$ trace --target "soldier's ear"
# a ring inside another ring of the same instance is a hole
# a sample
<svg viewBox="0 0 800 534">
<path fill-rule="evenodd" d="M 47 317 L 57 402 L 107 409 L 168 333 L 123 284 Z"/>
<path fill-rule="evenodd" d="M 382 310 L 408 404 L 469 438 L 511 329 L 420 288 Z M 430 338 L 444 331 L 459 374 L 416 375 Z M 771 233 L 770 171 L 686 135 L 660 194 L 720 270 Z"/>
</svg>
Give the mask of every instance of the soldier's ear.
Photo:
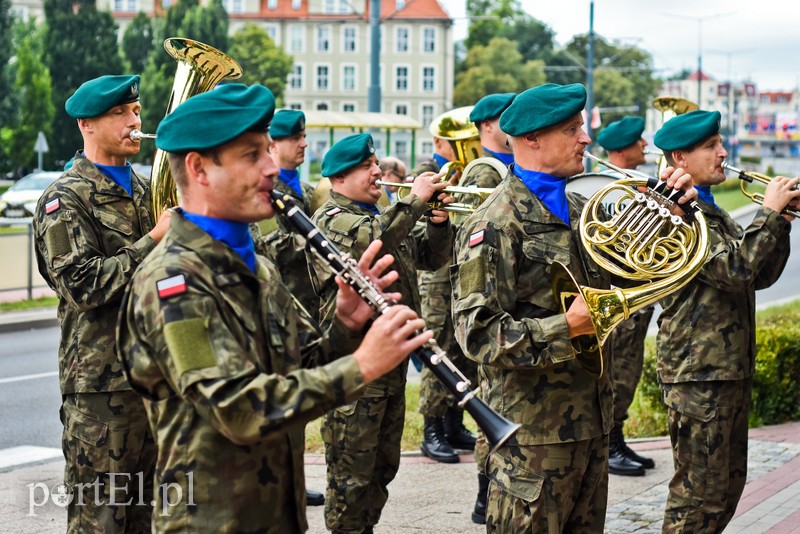
<svg viewBox="0 0 800 534">
<path fill-rule="evenodd" d="M 184 159 L 184 163 L 189 180 L 203 184 L 207 184 L 207 179 L 205 169 L 206 162 L 200 153 L 196 152 L 188 152 Z"/>
</svg>

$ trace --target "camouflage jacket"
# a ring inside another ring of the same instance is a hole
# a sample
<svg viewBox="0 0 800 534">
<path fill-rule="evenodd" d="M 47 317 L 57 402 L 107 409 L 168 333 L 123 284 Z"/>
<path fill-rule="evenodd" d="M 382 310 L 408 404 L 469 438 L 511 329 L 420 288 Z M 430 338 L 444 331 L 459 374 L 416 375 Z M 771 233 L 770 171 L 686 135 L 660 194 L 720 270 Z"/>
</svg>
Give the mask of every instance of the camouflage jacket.
<svg viewBox="0 0 800 534">
<path fill-rule="evenodd" d="M 330 198 L 315 214 L 314 220 L 326 236 L 343 252 L 349 253 L 357 260 L 372 241 L 379 239 L 383 242 L 382 254 L 392 254 L 396 260 L 391 267 L 399 273 L 399 279 L 386 291 L 402 293 L 402 303 L 420 313 L 420 299 L 417 284 L 417 269 L 435 269 L 448 262 L 452 248 L 453 229 L 449 222 L 443 225 L 426 224 L 426 231 L 414 231 L 416 221 L 427 211 L 427 204 L 415 195 L 407 195 L 377 216 L 339 193 L 331 191 Z M 332 317 L 335 306 L 336 287 L 330 268 L 314 255 L 308 262 L 312 267 L 312 281 L 321 299 L 320 317 L 326 322 Z M 383 395 L 396 393 L 405 383 L 406 363 L 369 386 L 367 394 Z"/>
<path fill-rule="evenodd" d="M 515 438 L 520 445 L 534 445 L 585 440 L 609 432 L 612 425 L 612 390 L 608 371 L 599 380 L 588 374 L 576 359 L 576 350 L 596 357 L 596 340 L 593 335 L 570 339 L 565 316 L 551 289 L 553 262 L 560 262 L 567 266 L 579 284 L 599 288 L 609 288 L 609 276 L 587 256 L 578 239 L 578 222 L 585 199 L 567 192 L 571 229 L 549 211 L 515 175 L 509 173 L 491 195 L 458 229 L 451 275 L 453 290 L 453 315 L 457 340 L 467 356 L 482 366 L 481 394 L 496 411 L 523 425 Z"/>
<path fill-rule="evenodd" d="M 664 309 L 659 318 L 659 332 L 657 340 L 658 370 L 659 379 L 666 383 L 693 381 L 739 380 L 752 376 L 755 368 L 755 290 L 769 287 L 778 279 L 784 268 L 790 252 L 789 232 L 792 226 L 776 212 L 767 208 L 759 208 L 751 224 L 744 230 L 725 212 L 698 200 L 708 222 L 710 246 L 709 258 L 698 275 L 680 291 L 664 298 L 659 302 Z"/>
<path fill-rule="evenodd" d="M 425 172 L 432 172 L 437 173 L 440 171 L 440 167 L 437 161 L 433 159 L 428 159 L 419 164 L 410 171 L 409 176 L 413 176 L 415 177 Z"/>
<path fill-rule="evenodd" d="M 308 266 L 305 253 L 306 239 L 292 229 L 282 216 L 277 216 L 269 220 L 274 222 L 275 229 L 260 238 L 255 240 L 257 253 L 263 255 L 272 261 L 280 272 L 282 280 L 288 287 L 290 291 L 310 314 L 315 318 L 319 305 L 319 301 L 310 282 Z M 292 197 L 297 206 L 301 208 L 307 215 L 311 216 L 310 205 L 314 187 L 307 183 L 301 182 L 303 197 L 299 197 L 295 191 L 281 180 L 276 180 L 276 188 Z"/>
<path fill-rule="evenodd" d="M 78 153 L 74 165 L 44 191 L 38 203 L 33 223 L 38 269 L 48 284 L 59 296 L 58 317 L 61 324 L 61 338 L 59 348 L 59 380 L 62 394 L 130 390 L 115 353 L 115 331 L 119 305 L 123 294 L 137 266 L 157 244 L 147 233 L 154 227 L 149 210 L 151 198 L 148 182 L 132 172 L 133 199 L 125 190 L 103 174 L 87 159 Z"/>
<path fill-rule="evenodd" d="M 336 319 L 324 339 L 316 323 L 293 302 L 275 267 L 261 256 L 257 257 L 257 273 L 253 273 L 234 251 L 176 213 L 165 238 L 135 273 L 120 319 L 119 334 L 120 355 L 133 388 L 142 395 L 159 452 L 156 467 L 156 484 L 178 484 L 185 498 L 165 515 L 160 491 L 153 517 L 153 532 L 179 531 L 250 532 L 297 532 L 306 530 L 303 461 L 303 435 L 305 423 L 357 396 L 364 383 L 353 356 L 330 361 L 330 346 L 346 352 L 358 342 Z M 312 369 L 301 368 L 326 364 Z"/>
<path fill-rule="evenodd" d="M 504 175 L 499 174 L 492 165 L 485 164 L 477 164 L 470 170 L 469 174 L 462 177 L 458 185 L 464 187 L 474 186 L 481 188 L 493 188 L 497 187 L 504 177 Z M 484 150 L 482 157 L 495 158 L 492 154 Z"/>
</svg>

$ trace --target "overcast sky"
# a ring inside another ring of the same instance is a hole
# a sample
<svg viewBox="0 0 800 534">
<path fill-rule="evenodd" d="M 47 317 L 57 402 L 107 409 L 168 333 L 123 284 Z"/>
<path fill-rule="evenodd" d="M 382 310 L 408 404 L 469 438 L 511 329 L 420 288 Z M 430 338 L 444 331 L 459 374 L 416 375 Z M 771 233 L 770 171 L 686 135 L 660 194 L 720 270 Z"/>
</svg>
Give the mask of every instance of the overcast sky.
<svg viewBox="0 0 800 534">
<path fill-rule="evenodd" d="M 655 0 L 594 0 L 594 28 L 596 33 L 611 41 L 632 44 L 651 53 L 659 75 L 665 75 L 688 68 L 696 71 L 698 56 L 698 28 L 702 28 L 701 36 L 703 72 L 718 80 L 738 80 L 753 79 L 760 90 L 791 90 L 800 85 L 800 0 L 673 0 L 666 2 Z M 558 44 L 565 44 L 576 34 L 588 32 L 589 24 L 590 0 L 520 0 L 523 9 L 553 29 Z M 457 41 L 467 36 L 465 0 L 439 0 L 454 19 L 454 33 Z"/>
</svg>

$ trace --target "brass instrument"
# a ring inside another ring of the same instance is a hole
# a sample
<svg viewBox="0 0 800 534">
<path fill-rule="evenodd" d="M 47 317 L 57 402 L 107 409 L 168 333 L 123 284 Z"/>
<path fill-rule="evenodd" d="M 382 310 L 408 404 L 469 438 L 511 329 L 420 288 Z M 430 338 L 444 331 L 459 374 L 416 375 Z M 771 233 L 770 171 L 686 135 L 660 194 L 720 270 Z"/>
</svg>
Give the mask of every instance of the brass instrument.
<svg viewBox="0 0 800 534">
<path fill-rule="evenodd" d="M 577 359 L 587 371 L 599 377 L 603 372 L 602 346 L 614 328 L 633 313 L 684 287 L 699 271 L 705 262 L 709 247 L 707 224 L 695 201 L 681 206 L 688 214 L 685 218 L 671 213 L 669 208 L 676 203 L 682 192 L 666 189 L 666 183 L 655 178 L 645 178 L 609 163 L 586 152 L 585 156 L 621 174 L 623 178 L 605 186 L 590 197 L 582 212 L 580 223 L 580 238 L 584 248 L 592 259 L 605 270 L 621 278 L 644 282 L 639 286 L 628 288 L 599 289 L 579 286 L 564 264 L 553 264 L 553 293 L 565 313 L 569 305 L 568 299 L 580 294 L 585 301 L 594 327 L 597 340 L 597 349 L 578 353 Z"/>
<path fill-rule="evenodd" d="M 494 192 L 494 188 L 463 187 L 454 186 L 448 186 L 436 193 L 446 193 L 450 195 L 464 195 L 477 197 L 475 202 L 455 202 L 448 204 L 444 204 L 440 201 L 434 198 L 428 201 L 428 205 L 430 209 L 441 210 L 452 213 L 471 214 L 490 194 Z M 410 190 L 414 182 L 396 182 L 377 180 L 376 184 L 382 186 L 387 186 Z"/>
<path fill-rule="evenodd" d="M 721 167 L 725 170 L 733 172 L 740 180 L 740 188 L 743 194 L 749 198 L 753 202 L 759 204 L 763 204 L 764 199 L 764 195 L 760 193 L 753 193 L 747 190 L 746 184 L 756 182 L 767 185 L 774 179 L 765 174 L 749 171 L 745 171 L 735 167 L 723 160 Z M 791 215 L 795 217 L 800 217 L 800 210 L 792 209 L 787 206 L 781 213 Z M 798 188 L 796 185 L 794 189 Z"/>
<path fill-rule="evenodd" d="M 233 59 L 215 48 L 200 42 L 184 38 L 169 38 L 164 41 L 164 48 L 178 63 L 166 114 L 171 113 L 180 104 L 192 96 L 208 91 L 222 81 L 239 78 L 243 72 L 240 65 Z M 177 190 L 171 175 L 165 151 L 156 150 L 151 174 L 152 212 L 154 220 L 158 219 L 162 211 L 177 204 Z M 144 137 L 149 137 L 153 134 L 143 134 L 139 133 Z"/>
<path fill-rule="evenodd" d="M 464 167 L 474 159 L 481 157 L 483 151 L 478 130 L 474 123 L 470 121 L 469 116 L 474 106 L 465 106 L 448 111 L 437 117 L 430 123 L 429 130 L 432 136 L 447 140 L 453 149 L 456 159 L 445 164 L 439 172 L 448 177 L 453 171 L 463 171 Z"/>
<path fill-rule="evenodd" d="M 662 125 L 675 116 L 699 109 L 699 105 L 694 102 L 680 97 L 668 96 L 662 96 L 654 99 L 652 103 L 653 107 L 662 113 Z M 659 156 L 657 168 L 657 178 L 661 173 L 668 165 L 663 153 L 659 150 L 657 154 Z"/>
<path fill-rule="evenodd" d="M 139 130 L 134 129 L 130 132 L 129 136 L 131 140 L 135 141 L 139 141 L 142 139 L 156 139 L 156 134 L 150 134 L 144 133 Z"/>
</svg>

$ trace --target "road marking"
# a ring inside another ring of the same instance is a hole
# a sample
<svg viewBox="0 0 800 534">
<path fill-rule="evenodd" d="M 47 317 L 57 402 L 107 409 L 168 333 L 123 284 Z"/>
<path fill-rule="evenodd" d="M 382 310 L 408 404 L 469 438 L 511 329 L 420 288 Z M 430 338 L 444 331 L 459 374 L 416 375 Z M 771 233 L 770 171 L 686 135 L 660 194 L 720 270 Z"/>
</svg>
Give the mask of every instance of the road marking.
<svg viewBox="0 0 800 534">
<path fill-rule="evenodd" d="M 0 470 L 19 465 L 64 457 L 61 449 L 35 446 L 18 446 L 0 450 Z"/>
<path fill-rule="evenodd" d="M 41 373 L 36 374 L 23 375 L 12 377 L 4 378 L 0 378 L 0 384 L 6 383 L 10 383 L 28 380 L 50 377 L 59 375 L 57 371 Z"/>
</svg>

